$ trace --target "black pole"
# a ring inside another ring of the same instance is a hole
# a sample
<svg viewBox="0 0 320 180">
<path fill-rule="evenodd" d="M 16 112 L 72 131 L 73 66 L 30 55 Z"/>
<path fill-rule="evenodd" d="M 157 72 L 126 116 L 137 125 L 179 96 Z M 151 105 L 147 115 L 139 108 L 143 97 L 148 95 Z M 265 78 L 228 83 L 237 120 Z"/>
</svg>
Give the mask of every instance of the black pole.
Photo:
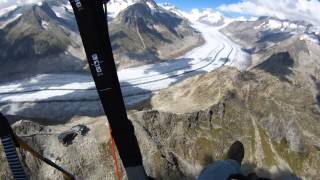
<svg viewBox="0 0 320 180">
<path fill-rule="evenodd" d="M 129 180 L 137 180 L 146 178 L 145 172 L 143 166 L 141 153 L 138 144 L 137 139 L 134 133 L 134 128 L 132 124 L 128 119 L 124 102 L 118 78 L 108 31 L 108 23 L 103 10 L 103 0 L 69 0 L 73 8 L 88 61 L 90 68 L 102 105 L 107 117 L 112 130 L 112 135 L 114 139 L 120 156 L 127 173 Z"/>
</svg>

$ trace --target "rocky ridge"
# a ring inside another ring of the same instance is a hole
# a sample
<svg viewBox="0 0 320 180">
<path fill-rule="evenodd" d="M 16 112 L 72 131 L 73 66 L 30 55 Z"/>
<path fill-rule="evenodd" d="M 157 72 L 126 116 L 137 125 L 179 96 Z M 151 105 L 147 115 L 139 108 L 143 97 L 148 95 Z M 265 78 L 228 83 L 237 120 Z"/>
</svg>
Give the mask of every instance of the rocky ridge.
<svg viewBox="0 0 320 180">
<path fill-rule="evenodd" d="M 180 56 L 191 49 L 204 43 L 204 41 L 200 33 L 191 27 L 189 22 L 181 17 L 171 12 L 166 10 L 159 6 L 154 2 L 152 3 L 148 1 L 142 1 L 134 4 L 125 9 L 114 18 L 110 25 L 110 34 L 113 50 L 117 64 L 122 68 L 135 65 L 158 62 Z M 176 49 L 173 52 L 172 49 Z"/>
<path fill-rule="evenodd" d="M 72 8 L 68 2 L 59 0 L 59 1 L 47 0 L 37 4 L 10 7 L 8 10 L 2 10 L 0 21 L 0 56 L 2 65 L 0 75 L 8 78 L 7 80 L 47 73 L 83 73 L 88 71 L 85 59 L 86 59 L 81 39 L 78 30 Z M 183 19 L 158 6 L 153 0 L 133 0 L 129 2 L 122 2 L 122 0 L 109 2 L 110 12 L 110 34 L 116 61 L 118 68 L 123 68 L 170 59 L 179 56 L 185 52 L 200 45 L 204 41 L 199 33 L 198 33 Z M 131 19 L 131 23 L 124 22 L 131 15 L 135 15 L 137 19 Z M 121 11 L 114 8 L 119 3 L 123 5 Z M 26 64 L 33 64 L 32 69 L 25 68 Z M 171 51 L 172 47 L 178 47 L 175 51 Z"/>
</svg>

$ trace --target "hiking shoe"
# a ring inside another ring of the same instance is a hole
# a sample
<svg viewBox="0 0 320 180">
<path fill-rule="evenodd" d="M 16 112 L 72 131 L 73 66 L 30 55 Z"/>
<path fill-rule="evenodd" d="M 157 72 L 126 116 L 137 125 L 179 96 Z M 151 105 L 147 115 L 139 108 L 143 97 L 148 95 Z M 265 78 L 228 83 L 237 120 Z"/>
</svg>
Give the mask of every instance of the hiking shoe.
<svg viewBox="0 0 320 180">
<path fill-rule="evenodd" d="M 236 161 L 241 165 L 242 161 L 244 157 L 244 148 L 243 144 L 239 141 L 237 141 L 233 143 L 230 147 L 228 151 L 227 156 L 228 159 L 232 159 Z"/>
</svg>

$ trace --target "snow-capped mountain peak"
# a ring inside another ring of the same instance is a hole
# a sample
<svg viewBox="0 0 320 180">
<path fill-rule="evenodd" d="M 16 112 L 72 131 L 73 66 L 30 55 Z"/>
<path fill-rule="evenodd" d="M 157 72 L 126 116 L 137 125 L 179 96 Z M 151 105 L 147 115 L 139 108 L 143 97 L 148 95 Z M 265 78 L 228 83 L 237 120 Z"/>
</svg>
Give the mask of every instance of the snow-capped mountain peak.
<svg viewBox="0 0 320 180">
<path fill-rule="evenodd" d="M 196 9 L 192 11 L 192 15 L 195 19 L 196 17 L 198 21 L 208 24 L 213 25 L 222 25 L 224 23 L 224 19 L 223 15 L 219 12 L 213 11 L 213 10 L 209 8 L 207 9 L 202 10 L 204 11 L 200 11 L 197 9 Z"/>
<path fill-rule="evenodd" d="M 191 22 L 201 22 L 210 25 L 215 26 L 219 26 L 226 23 L 227 18 L 224 17 L 221 13 L 210 8 L 202 9 L 203 10 L 198 9 L 194 9 L 189 12 L 183 11 L 178 8 L 175 6 L 169 3 L 163 3 L 165 4 L 161 4 L 161 7 L 179 16 L 183 17 L 187 19 Z"/>
<path fill-rule="evenodd" d="M 114 17 L 120 13 L 121 11 L 125 9 L 129 6 L 137 2 L 139 0 L 110 0 L 108 4 L 108 15 L 112 17 Z"/>
<path fill-rule="evenodd" d="M 253 27 L 256 31 L 262 32 L 260 34 L 278 33 L 279 34 L 292 34 L 290 35 L 300 34 L 301 36 L 300 40 L 309 40 L 318 43 L 320 39 L 317 27 L 314 26 L 303 21 L 297 21 L 283 20 L 271 17 L 261 17 L 256 21 L 259 24 Z"/>
<path fill-rule="evenodd" d="M 255 29 L 266 30 L 271 30 L 285 32 L 301 32 L 308 31 L 308 25 L 305 24 L 301 22 L 297 22 L 286 20 L 281 20 L 273 18 L 266 18 L 266 20 L 264 21 L 259 25 L 255 27 Z"/>
<path fill-rule="evenodd" d="M 163 3 L 165 4 L 160 4 L 160 6 L 168 11 L 169 11 L 181 17 L 186 18 L 187 18 L 187 13 L 183 11 L 182 11 L 179 9 L 174 5 L 170 3 Z"/>
<path fill-rule="evenodd" d="M 108 3 L 108 16 L 113 18 L 119 14 L 122 11 L 128 7 L 136 3 L 143 3 L 147 4 L 148 7 L 152 10 L 154 10 L 158 8 L 157 4 L 152 0 L 110 0 Z"/>
</svg>

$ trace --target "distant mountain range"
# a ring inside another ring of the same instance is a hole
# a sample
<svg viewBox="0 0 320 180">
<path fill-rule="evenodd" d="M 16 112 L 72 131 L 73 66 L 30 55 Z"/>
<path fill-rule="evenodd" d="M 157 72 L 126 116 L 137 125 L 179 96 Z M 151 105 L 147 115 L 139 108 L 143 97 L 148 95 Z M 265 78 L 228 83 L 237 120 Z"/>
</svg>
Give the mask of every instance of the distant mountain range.
<svg viewBox="0 0 320 180">
<path fill-rule="evenodd" d="M 81 72 L 86 71 L 85 56 L 72 9 L 68 1 L 64 1 L 60 0 L 56 1 L 48 0 L 37 4 L 22 6 L 14 6 L 0 10 L 0 56 L 2 67 L 0 75 L 14 77 L 44 73 Z M 108 5 L 108 17 L 110 21 L 110 34 L 117 65 L 120 68 L 128 67 L 170 59 L 178 56 L 203 43 L 202 37 L 196 30 L 191 27 L 189 22 L 182 18 L 159 6 L 152 0 L 111 0 Z M 32 68 L 25 68 L 26 64 L 33 64 Z"/>
<path fill-rule="evenodd" d="M 169 11 L 170 11 L 181 17 L 185 18 L 188 20 L 193 22 L 198 21 L 214 26 L 220 26 L 226 23 L 231 21 L 231 19 L 229 18 L 224 17 L 221 13 L 213 10 L 209 8 L 201 10 L 195 9 L 194 9 L 190 12 L 186 12 L 181 10 L 175 6 L 169 3 L 163 3 L 165 4 L 161 4 L 161 6 Z"/>
<path fill-rule="evenodd" d="M 247 48 L 249 51 L 256 52 L 276 43 L 279 43 L 295 35 L 304 35 L 304 37 L 317 42 L 320 40 L 320 33 L 315 31 L 312 25 L 305 22 L 300 21 L 296 21 L 282 20 L 270 17 L 261 17 L 255 21 L 243 22 L 239 21 L 231 23 L 227 28 L 223 30 L 223 32 L 238 43 Z"/>
<path fill-rule="evenodd" d="M 303 33 L 308 38 L 319 40 L 319 32 L 315 32 L 312 25 L 301 22 L 294 22 L 266 17 L 262 17 L 255 21 L 242 22 L 226 17 L 212 9 L 194 10 L 188 13 L 178 9 L 173 5 L 167 3 L 159 5 L 152 0 L 111 0 L 108 5 L 108 16 L 113 50 L 118 68 L 124 68 L 171 59 L 175 58 L 205 42 L 196 29 L 192 28 L 192 22 L 200 22 L 214 26 L 220 26 L 230 24 L 227 31 L 223 31 L 227 34 L 238 35 L 229 37 L 244 46 L 249 53 L 262 49 L 272 42 L 279 42 L 288 38 L 295 33 Z M 87 68 L 81 41 L 71 6 L 68 1 L 58 0 L 48 0 L 36 4 L 21 6 L 14 5 L 0 10 L 0 57 L 2 65 L 0 75 L 5 77 L 18 78 L 41 73 L 86 72 Z M 33 64 L 32 68 L 25 68 L 27 64 Z M 248 46 L 248 42 L 258 42 Z"/>
</svg>

